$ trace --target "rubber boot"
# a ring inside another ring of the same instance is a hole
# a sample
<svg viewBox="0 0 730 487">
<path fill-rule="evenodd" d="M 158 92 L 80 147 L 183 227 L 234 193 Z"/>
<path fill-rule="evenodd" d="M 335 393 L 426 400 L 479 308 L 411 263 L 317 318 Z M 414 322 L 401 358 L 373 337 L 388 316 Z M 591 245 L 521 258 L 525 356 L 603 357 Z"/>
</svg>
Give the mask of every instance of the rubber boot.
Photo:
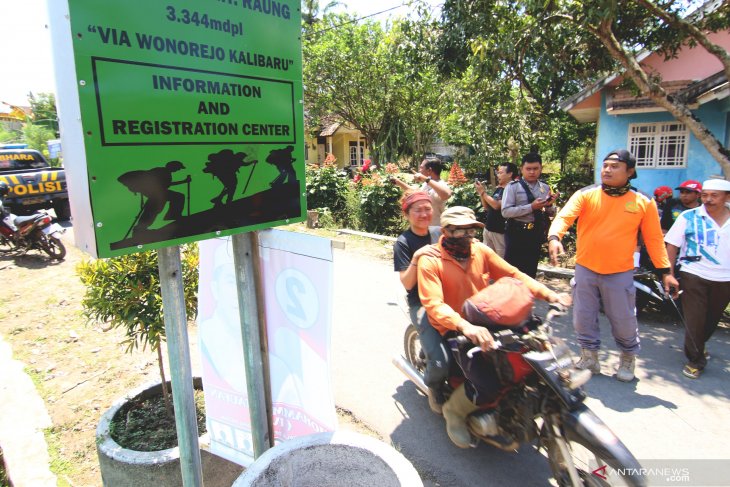
<svg viewBox="0 0 730 487">
<path fill-rule="evenodd" d="M 464 385 L 462 384 L 453 392 L 449 399 L 443 406 L 443 415 L 446 421 L 447 434 L 452 442 L 459 448 L 469 448 L 471 445 L 471 437 L 467 425 L 467 416 L 472 412 L 478 409 L 467 397 L 465 393 Z"/>
<path fill-rule="evenodd" d="M 430 409 L 435 413 L 439 415 L 443 415 L 442 411 L 445 400 L 444 396 L 440 388 L 435 388 L 429 387 L 427 392 L 428 402 Z"/>
<path fill-rule="evenodd" d="M 576 368 L 580 369 L 584 369 L 590 370 L 593 375 L 599 375 L 601 372 L 600 363 L 598 357 L 598 351 L 581 348 L 581 357 L 579 361 L 575 364 Z"/>
<path fill-rule="evenodd" d="M 631 382 L 635 376 L 634 372 L 635 368 L 636 356 L 625 352 L 622 352 L 621 354 L 619 367 L 616 376 L 617 380 L 624 382 Z"/>
</svg>

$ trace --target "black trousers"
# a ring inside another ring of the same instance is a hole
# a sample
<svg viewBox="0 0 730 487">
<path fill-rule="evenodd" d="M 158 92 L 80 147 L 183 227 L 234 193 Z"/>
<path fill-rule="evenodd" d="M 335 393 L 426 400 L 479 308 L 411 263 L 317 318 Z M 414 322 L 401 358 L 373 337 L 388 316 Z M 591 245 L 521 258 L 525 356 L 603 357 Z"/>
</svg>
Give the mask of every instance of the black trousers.
<svg viewBox="0 0 730 487">
<path fill-rule="evenodd" d="M 541 248 L 545 240 L 544 232 L 541 225 L 533 225 L 530 229 L 527 225 L 508 219 L 505 234 L 505 260 L 529 276 L 535 278 L 537 271 L 537 265 L 539 260 Z"/>
<path fill-rule="evenodd" d="M 726 307 L 730 301 L 730 282 L 709 281 L 691 273 L 680 271 L 680 286 L 683 291 L 681 301 L 687 328 L 685 331 L 684 352 L 691 366 L 702 369 L 706 366 L 707 360 L 704 355 L 705 345 L 715 331 Z"/>
<path fill-rule="evenodd" d="M 461 369 L 466 379 L 464 383 L 466 397 L 471 400 L 475 405 L 480 406 L 494 402 L 499 396 L 501 385 L 491 354 L 479 353 L 474 354 L 472 358 L 468 357 L 467 352 L 476 346 L 470 343 L 461 345 L 456 343 L 452 340 L 448 340 L 455 361 Z M 454 332 L 449 332 L 444 336 L 447 338 L 454 338 L 459 335 Z"/>
</svg>

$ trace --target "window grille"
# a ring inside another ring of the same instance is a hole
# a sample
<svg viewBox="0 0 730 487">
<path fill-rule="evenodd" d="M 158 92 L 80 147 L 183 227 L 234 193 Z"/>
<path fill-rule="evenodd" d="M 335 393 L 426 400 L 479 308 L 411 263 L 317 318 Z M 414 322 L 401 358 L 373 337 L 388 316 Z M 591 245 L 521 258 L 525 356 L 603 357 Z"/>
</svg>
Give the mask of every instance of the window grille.
<svg viewBox="0 0 730 487">
<path fill-rule="evenodd" d="M 638 168 L 679 168 L 686 167 L 689 136 L 689 131 L 684 124 L 676 122 L 663 123 L 629 124 L 629 150 L 636 158 Z"/>
</svg>

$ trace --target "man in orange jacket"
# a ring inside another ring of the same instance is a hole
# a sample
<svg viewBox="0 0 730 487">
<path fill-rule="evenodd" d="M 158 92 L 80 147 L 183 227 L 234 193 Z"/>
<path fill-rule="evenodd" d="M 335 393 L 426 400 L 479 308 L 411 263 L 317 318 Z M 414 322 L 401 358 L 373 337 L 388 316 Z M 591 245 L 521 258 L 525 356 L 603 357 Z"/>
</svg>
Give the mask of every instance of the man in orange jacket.
<svg viewBox="0 0 730 487">
<path fill-rule="evenodd" d="M 494 339 L 486 327 L 474 325 L 465 319 L 462 307 L 465 301 L 479 291 L 488 287 L 491 281 L 504 277 L 514 278 L 521 282 L 535 298 L 568 306 L 572 303 L 569 295 L 556 293 L 509 264 L 488 247 L 474 238 L 485 226 L 476 220 L 472 209 L 456 206 L 443 211 L 440 219 L 442 235 L 437 245 L 439 256 L 431 254 L 421 256 L 417 264 L 419 295 L 431 324 L 443 337 L 450 338 L 460 333 L 486 352 L 494 347 Z M 461 364 L 467 380 L 454 391 L 442 409 L 447 425 L 447 433 L 453 443 L 462 448 L 469 448 L 470 436 L 467 426 L 467 416 L 482 405 L 495 400 L 499 385 L 494 367 L 484 368 Z"/>
<path fill-rule="evenodd" d="M 598 321 L 601 300 L 611 326 L 612 334 L 621 352 L 620 364 L 616 376 L 619 381 L 631 382 L 634 378 L 636 356 L 640 349 L 637 320 L 635 314 L 635 289 L 633 285 L 634 253 L 640 231 L 657 272 L 663 275 L 664 286 L 678 288 L 678 283 L 669 271 L 669 263 L 660 226 L 656 202 L 630 187 L 629 180 L 635 177 L 636 160 L 626 149 L 611 151 L 604 159 L 601 174 L 602 183 L 589 186 L 576 192 L 556 216 L 548 233 L 549 250 L 551 262 L 556 265 L 563 248 L 560 239 L 577 218 L 577 249 L 575 275 L 573 322 L 582 351 L 578 367 L 599 375 L 601 369 L 597 353 L 601 345 Z"/>
</svg>

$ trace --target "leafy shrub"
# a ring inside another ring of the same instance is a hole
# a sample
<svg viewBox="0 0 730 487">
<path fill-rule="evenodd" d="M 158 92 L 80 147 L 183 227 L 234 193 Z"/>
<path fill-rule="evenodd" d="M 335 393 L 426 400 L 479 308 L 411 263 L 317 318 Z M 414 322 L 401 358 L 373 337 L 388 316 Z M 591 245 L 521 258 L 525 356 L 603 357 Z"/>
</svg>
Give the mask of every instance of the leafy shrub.
<svg viewBox="0 0 730 487">
<path fill-rule="evenodd" d="M 473 184 L 464 184 L 452 188 L 452 195 L 447 204 L 449 207 L 456 206 L 464 206 L 470 208 L 475 211 L 481 209 L 481 202 L 479 197 Z"/>
<path fill-rule="evenodd" d="M 115 328 L 122 328 L 126 330 L 126 337 L 123 343 L 127 344 L 127 353 L 141 346 L 144 350 L 148 345 L 158 356 L 162 384 L 166 383 L 162 361 L 160 346 L 165 339 L 165 332 L 158 264 L 158 255 L 156 251 L 146 251 L 125 256 L 81 262 L 77 267 L 77 272 L 86 289 L 82 302 L 84 315 L 89 319 L 108 324 Z M 181 260 L 187 318 L 195 317 L 197 313 L 198 269 L 199 256 L 196 243 L 181 246 Z"/>
<path fill-rule="evenodd" d="M 402 217 L 399 203 L 402 193 L 398 186 L 389 182 L 386 176 L 378 171 L 361 180 L 360 189 L 360 224 L 362 229 L 368 232 L 394 236 L 398 235 L 406 228 L 406 223 Z"/>
<path fill-rule="evenodd" d="M 593 174 L 582 171 L 566 171 L 568 172 L 552 174 L 546 178 L 546 182 L 555 190 L 559 191 L 560 195 L 557 202 L 558 206 L 563 206 L 572 195 L 578 190 L 594 183 Z"/>
<path fill-rule="evenodd" d="M 306 173 L 307 207 L 309 209 L 329 208 L 335 221 L 343 224 L 350 221 L 348 214 L 348 194 L 351 190 L 350 186 L 349 179 L 346 173 L 339 169 L 333 164 L 328 163 L 321 166 L 311 165 L 307 166 Z"/>
</svg>

